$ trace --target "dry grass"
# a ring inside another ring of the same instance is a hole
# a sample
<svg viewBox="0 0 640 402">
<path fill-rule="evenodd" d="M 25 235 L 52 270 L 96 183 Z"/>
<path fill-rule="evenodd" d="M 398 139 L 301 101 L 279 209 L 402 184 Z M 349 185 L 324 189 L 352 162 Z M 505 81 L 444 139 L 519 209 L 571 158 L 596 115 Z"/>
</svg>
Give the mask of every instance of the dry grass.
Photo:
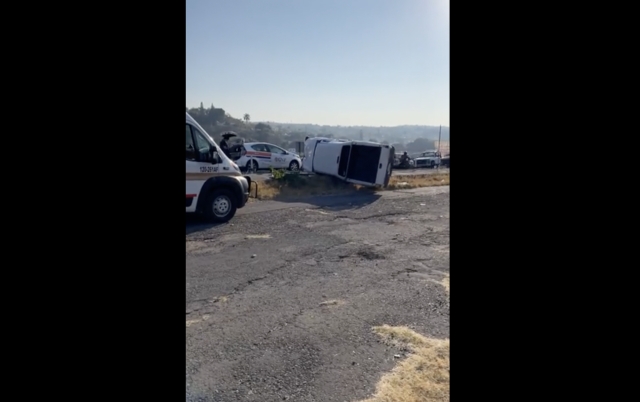
<svg viewBox="0 0 640 402">
<path fill-rule="evenodd" d="M 388 187 L 381 190 L 391 190 L 413 188 L 437 186 L 450 184 L 450 177 L 449 173 L 437 173 L 433 174 L 428 174 L 405 176 L 391 176 Z"/>
<path fill-rule="evenodd" d="M 429 174 L 406 176 L 392 176 L 387 188 L 374 190 L 370 188 L 344 182 L 328 176 L 316 176 L 306 177 L 302 176 L 294 183 L 277 180 L 269 180 L 259 183 L 258 199 L 263 200 L 268 200 L 281 198 L 300 197 L 312 195 L 327 195 L 346 194 L 358 191 L 379 191 L 449 185 L 449 173 L 438 173 L 434 174 Z"/>
<path fill-rule="evenodd" d="M 324 307 L 333 306 L 341 306 L 345 304 L 345 302 L 341 300 L 329 300 L 319 303 L 319 305 Z"/>
<path fill-rule="evenodd" d="M 210 315 L 203 315 L 201 318 L 189 320 L 186 320 L 186 327 L 189 327 L 193 325 L 201 322 L 206 321 L 210 318 Z"/>
<path fill-rule="evenodd" d="M 319 195 L 342 194 L 351 192 L 356 190 L 354 186 L 348 183 L 337 181 L 330 177 L 326 176 L 300 176 L 296 182 L 290 182 L 278 180 L 269 180 L 259 183 L 258 198 L 262 200 L 275 199 L 289 197 L 302 197 L 312 195 Z"/>
<path fill-rule="evenodd" d="M 450 290 L 450 276 L 448 275 L 446 276 L 445 276 L 441 282 L 441 283 L 444 287 L 446 290 L 447 294 L 449 294 Z"/>
<path fill-rule="evenodd" d="M 385 325 L 373 328 L 374 332 L 381 336 L 386 344 L 410 350 L 411 354 L 397 365 L 390 373 L 384 375 L 378 383 L 375 394 L 370 398 L 360 402 L 442 402 L 450 400 L 449 366 L 450 344 L 449 340 L 430 339 L 423 336 L 406 327 L 393 327 Z"/>
</svg>

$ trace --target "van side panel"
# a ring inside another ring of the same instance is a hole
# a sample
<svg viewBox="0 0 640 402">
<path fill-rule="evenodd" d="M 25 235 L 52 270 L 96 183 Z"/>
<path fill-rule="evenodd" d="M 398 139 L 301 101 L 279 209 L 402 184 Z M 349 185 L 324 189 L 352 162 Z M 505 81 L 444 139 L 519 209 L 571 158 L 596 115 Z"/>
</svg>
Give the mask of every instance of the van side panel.
<svg viewBox="0 0 640 402">
<path fill-rule="evenodd" d="M 330 175 L 338 175 L 338 170 L 343 143 L 335 142 L 318 142 L 315 147 L 315 150 L 312 161 L 312 167 L 314 172 Z"/>
<path fill-rule="evenodd" d="M 304 155 L 302 161 L 302 170 L 309 172 L 313 172 L 313 159 L 316 145 L 318 141 L 314 138 L 315 139 L 309 139 L 304 142 Z"/>
<path fill-rule="evenodd" d="M 186 171 L 187 175 L 186 182 L 186 193 L 187 201 L 186 212 L 196 212 L 196 208 L 201 189 L 206 179 L 201 179 L 195 174 L 190 175 L 189 173 L 198 173 L 199 171 L 196 163 L 191 161 L 186 161 Z"/>
</svg>

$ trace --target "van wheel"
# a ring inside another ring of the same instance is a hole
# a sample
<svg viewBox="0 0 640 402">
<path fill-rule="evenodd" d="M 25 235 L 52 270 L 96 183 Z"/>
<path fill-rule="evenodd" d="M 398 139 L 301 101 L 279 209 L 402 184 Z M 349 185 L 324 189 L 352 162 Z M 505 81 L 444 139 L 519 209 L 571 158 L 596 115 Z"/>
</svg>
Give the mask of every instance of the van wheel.
<svg viewBox="0 0 640 402">
<path fill-rule="evenodd" d="M 246 169 L 248 170 L 252 170 L 255 172 L 257 172 L 259 167 L 258 168 L 258 163 L 254 160 L 252 161 L 248 161 L 246 165 Z"/>
<path fill-rule="evenodd" d="M 235 198 L 228 190 L 221 189 L 219 190 L 215 190 L 210 193 L 203 208 L 204 215 L 206 220 L 212 222 L 223 223 L 232 219 L 236 212 L 237 208 Z"/>
<path fill-rule="evenodd" d="M 289 170 L 294 171 L 300 170 L 299 169 L 299 165 L 297 161 L 292 161 L 289 166 Z"/>
</svg>

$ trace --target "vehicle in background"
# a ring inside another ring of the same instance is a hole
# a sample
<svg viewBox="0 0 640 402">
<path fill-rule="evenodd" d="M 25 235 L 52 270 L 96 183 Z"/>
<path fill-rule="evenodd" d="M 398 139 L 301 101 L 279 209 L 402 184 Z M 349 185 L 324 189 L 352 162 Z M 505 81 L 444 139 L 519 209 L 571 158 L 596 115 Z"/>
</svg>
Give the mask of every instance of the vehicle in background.
<svg viewBox="0 0 640 402">
<path fill-rule="evenodd" d="M 303 170 L 319 174 L 329 175 L 351 183 L 371 187 L 387 187 L 393 167 L 395 152 L 392 146 L 371 142 L 360 141 L 340 140 L 318 137 L 306 139 L 304 147 L 305 151 L 303 162 Z"/>
<path fill-rule="evenodd" d="M 424 151 L 414 158 L 416 168 L 424 168 L 422 167 L 431 168 L 437 168 L 440 164 L 440 154 L 436 151 Z"/>
<path fill-rule="evenodd" d="M 448 153 L 444 155 L 441 160 L 441 166 L 445 167 L 450 168 L 450 154 Z"/>
<path fill-rule="evenodd" d="M 292 144 L 296 147 L 295 148 L 294 153 L 298 155 L 302 158 L 304 157 L 304 141 L 297 141 Z"/>
<path fill-rule="evenodd" d="M 393 168 L 396 169 L 408 169 L 413 168 L 415 167 L 415 163 L 413 159 L 409 157 L 409 158 L 406 164 L 402 164 L 400 163 L 403 153 L 395 153 L 394 158 Z"/>
<path fill-rule="evenodd" d="M 228 131 L 221 134 L 221 137 L 226 141 L 228 148 L 227 154 L 231 160 L 236 161 L 242 154 L 243 146 L 244 142 L 243 138 L 239 137 L 234 131 Z"/>
<path fill-rule="evenodd" d="M 300 156 L 285 150 L 273 144 L 258 142 L 252 142 L 250 143 L 244 143 L 239 157 L 235 160 L 238 165 L 248 170 L 257 171 L 260 169 L 266 169 L 273 168 L 280 169 L 299 170 L 302 164 Z"/>
<path fill-rule="evenodd" d="M 248 200 L 251 181 L 250 177 L 242 175 L 237 164 L 221 151 L 216 143 L 190 115 L 186 112 L 186 213 L 192 212 L 201 213 L 208 220 L 215 222 L 228 222 L 235 214 L 237 209 L 242 208 Z"/>
</svg>

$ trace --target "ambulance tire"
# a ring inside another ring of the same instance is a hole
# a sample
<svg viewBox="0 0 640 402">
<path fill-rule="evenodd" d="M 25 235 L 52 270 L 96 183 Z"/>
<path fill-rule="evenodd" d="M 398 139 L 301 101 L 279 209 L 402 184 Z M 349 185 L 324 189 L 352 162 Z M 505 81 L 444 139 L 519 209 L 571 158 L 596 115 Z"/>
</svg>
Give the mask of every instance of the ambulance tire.
<svg viewBox="0 0 640 402">
<path fill-rule="evenodd" d="M 236 212 L 237 208 L 237 201 L 233 194 L 229 190 L 222 188 L 224 189 L 218 189 L 212 190 L 206 199 L 206 201 L 203 207 L 203 211 L 204 217 L 207 221 L 217 223 L 225 223 L 232 219 Z"/>
</svg>

